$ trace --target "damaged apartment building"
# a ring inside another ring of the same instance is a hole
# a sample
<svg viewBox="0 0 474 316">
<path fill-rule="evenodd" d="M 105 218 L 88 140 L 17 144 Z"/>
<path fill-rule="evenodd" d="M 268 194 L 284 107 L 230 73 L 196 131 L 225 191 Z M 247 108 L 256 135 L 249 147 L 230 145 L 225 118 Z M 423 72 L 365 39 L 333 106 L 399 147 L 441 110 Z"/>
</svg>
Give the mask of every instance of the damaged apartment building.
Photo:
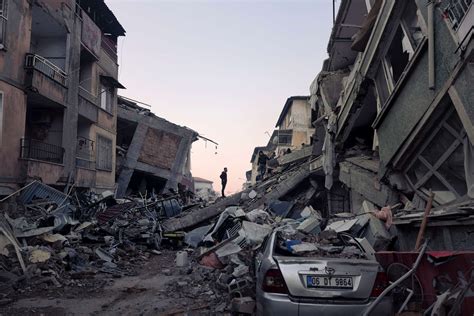
<svg viewBox="0 0 474 316">
<path fill-rule="evenodd" d="M 397 213 L 393 220 L 398 232 L 399 247 L 403 250 L 412 250 L 426 204 L 432 203 L 434 210 L 428 222 L 427 233 L 431 249 L 473 249 L 474 241 L 471 233 L 474 221 L 466 210 L 467 204 L 472 206 L 474 197 L 474 94 L 474 44 L 473 39 L 474 9 L 471 1 L 463 0 L 440 1 L 414 0 L 401 1 L 389 0 L 382 1 L 342 0 L 328 45 L 329 56 L 310 88 L 312 109 L 318 112 L 318 117 L 313 123 L 316 129 L 313 141 L 313 157 L 310 164 L 311 174 L 320 178 L 327 191 L 327 208 L 330 213 L 360 209 L 372 205 L 380 207 L 402 205 L 405 211 Z"/>
<path fill-rule="evenodd" d="M 78 188 L 91 188 L 97 191 L 113 190 L 115 185 L 115 154 L 117 111 L 117 89 L 124 88 L 118 81 L 117 40 L 126 33 L 124 29 L 103 0 L 0 0 L 0 160 L 2 164 L 0 171 L 0 195 L 10 194 L 23 184 L 32 180 L 39 180 L 46 184 L 60 188 L 71 184 Z"/>
<path fill-rule="evenodd" d="M 292 96 L 287 99 L 279 116 L 273 132 L 266 146 L 261 146 L 255 147 L 251 157 L 252 168 L 249 172 L 247 178 L 249 185 L 255 185 L 258 173 L 258 155 L 260 151 L 270 157 L 274 152 L 279 158 L 279 164 L 287 162 L 288 158 L 292 159 L 295 154 L 299 156 L 304 155 L 306 158 L 312 151 L 312 143 L 315 130 L 311 123 L 315 120 L 317 112 L 312 109 L 309 102 L 310 96 Z M 294 153 L 291 155 L 286 155 L 290 152 Z"/>
<path fill-rule="evenodd" d="M 188 128 L 177 125 L 155 115 L 150 110 L 140 106 L 135 101 L 119 96 L 118 101 L 117 134 L 117 196 L 121 197 L 129 193 L 162 193 L 164 189 L 177 189 L 181 192 L 194 191 L 194 184 L 191 172 L 191 144 L 198 139 L 198 133 Z"/>
</svg>

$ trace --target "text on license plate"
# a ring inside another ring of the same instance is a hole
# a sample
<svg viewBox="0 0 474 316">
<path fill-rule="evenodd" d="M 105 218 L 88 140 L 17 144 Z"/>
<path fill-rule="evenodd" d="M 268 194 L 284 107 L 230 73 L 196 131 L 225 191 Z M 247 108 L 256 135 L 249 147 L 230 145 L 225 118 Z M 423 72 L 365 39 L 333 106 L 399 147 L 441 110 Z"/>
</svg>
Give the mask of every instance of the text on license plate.
<svg viewBox="0 0 474 316">
<path fill-rule="evenodd" d="M 307 286 L 313 288 L 346 288 L 353 289 L 353 281 L 352 277 L 343 277 L 333 276 L 329 277 L 323 276 L 307 276 Z"/>
</svg>

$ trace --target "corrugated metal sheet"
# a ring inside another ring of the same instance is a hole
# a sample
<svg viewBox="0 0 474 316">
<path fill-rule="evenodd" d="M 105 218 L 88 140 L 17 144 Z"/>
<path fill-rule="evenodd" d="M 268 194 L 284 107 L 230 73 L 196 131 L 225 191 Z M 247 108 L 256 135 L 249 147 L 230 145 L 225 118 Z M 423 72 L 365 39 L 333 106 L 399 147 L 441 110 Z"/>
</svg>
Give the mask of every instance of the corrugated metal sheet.
<svg viewBox="0 0 474 316">
<path fill-rule="evenodd" d="M 40 182 L 35 182 L 22 192 L 19 198 L 20 201 L 25 204 L 30 204 L 33 200 L 38 199 L 43 199 L 53 201 L 59 206 L 67 200 L 67 196 L 63 193 L 47 185 Z"/>
</svg>

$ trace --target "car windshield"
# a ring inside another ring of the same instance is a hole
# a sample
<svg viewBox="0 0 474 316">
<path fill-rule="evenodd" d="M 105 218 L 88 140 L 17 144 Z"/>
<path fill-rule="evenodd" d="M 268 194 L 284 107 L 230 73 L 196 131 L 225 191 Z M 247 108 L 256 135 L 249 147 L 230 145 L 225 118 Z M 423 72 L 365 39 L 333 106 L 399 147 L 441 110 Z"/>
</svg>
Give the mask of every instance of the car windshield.
<svg viewBox="0 0 474 316">
<path fill-rule="evenodd" d="M 274 253 L 281 256 L 300 257 L 340 258 L 343 259 L 368 259 L 363 247 L 351 236 L 347 234 L 338 234 L 332 230 L 326 230 L 316 235 L 314 234 L 305 234 L 298 231 L 289 233 L 282 231 L 277 231 L 274 246 Z"/>
</svg>

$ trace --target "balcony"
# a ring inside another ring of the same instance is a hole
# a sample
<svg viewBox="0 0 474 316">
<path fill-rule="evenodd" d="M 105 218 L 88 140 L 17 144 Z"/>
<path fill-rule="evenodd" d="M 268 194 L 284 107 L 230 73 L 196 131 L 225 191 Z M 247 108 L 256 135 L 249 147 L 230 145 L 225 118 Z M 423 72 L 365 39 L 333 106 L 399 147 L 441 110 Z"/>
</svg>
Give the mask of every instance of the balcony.
<svg viewBox="0 0 474 316">
<path fill-rule="evenodd" d="M 25 67 L 27 69 L 34 69 L 42 73 L 57 82 L 66 87 L 67 85 L 67 74 L 61 69 L 52 63 L 48 60 L 38 55 L 34 54 L 26 54 Z"/>
<path fill-rule="evenodd" d="M 101 45 L 102 49 L 115 61 L 117 61 L 117 44 L 111 39 L 110 39 L 104 35 L 102 36 Z"/>
<path fill-rule="evenodd" d="M 25 70 L 26 68 L 25 85 L 28 90 L 29 94 L 38 94 L 54 102 L 63 106 L 66 106 L 67 92 L 67 74 L 60 68 L 41 56 L 34 54 L 27 54 L 25 60 Z"/>
<path fill-rule="evenodd" d="M 95 159 L 94 161 L 95 154 L 94 149 L 95 145 L 93 141 L 84 137 L 78 136 L 77 140 L 76 149 L 76 166 L 81 168 L 94 169 L 95 167 Z"/>
<path fill-rule="evenodd" d="M 20 157 L 24 159 L 31 159 L 49 162 L 54 163 L 61 164 L 63 163 L 64 149 L 62 147 L 55 145 L 28 138 L 22 138 L 21 141 Z"/>
<path fill-rule="evenodd" d="M 96 123 L 98 120 L 98 114 L 97 97 L 93 95 L 83 87 L 79 87 L 79 94 L 78 111 L 79 115 L 80 115 L 92 122 Z"/>
</svg>

